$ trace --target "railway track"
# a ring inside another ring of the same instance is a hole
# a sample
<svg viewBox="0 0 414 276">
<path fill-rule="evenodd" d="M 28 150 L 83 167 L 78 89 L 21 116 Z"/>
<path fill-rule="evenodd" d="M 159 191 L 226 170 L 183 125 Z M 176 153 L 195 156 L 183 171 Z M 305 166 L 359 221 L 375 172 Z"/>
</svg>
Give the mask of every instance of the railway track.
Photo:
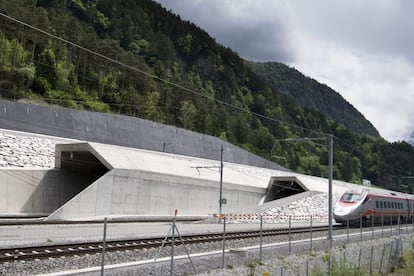
<svg viewBox="0 0 414 276">
<path fill-rule="evenodd" d="M 94 242 L 70 244 L 59 244 L 44 246 L 40 246 L 13 248 L 0 249 L 0 263 L 37 259 L 56 258 L 67 256 L 94 254 L 101 253 L 103 248 L 103 244 L 101 240 L 100 242 Z M 157 238 L 146 239 L 106 241 L 106 252 L 133 250 L 139 250 L 147 248 L 158 248 L 163 244 L 168 247 L 172 241 L 172 237 L 161 237 Z M 262 234 L 263 237 L 303 233 L 309 232 L 310 228 L 294 228 L 288 229 L 263 230 L 261 234 L 260 231 L 236 232 L 232 232 L 226 233 L 225 240 L 235 240 L 257 238 Z M 223 233 L 208 233 L 210 234 L 192 235 L 181 236 L 182 240 L 185 245 L 217 242 L 223 240 Z M 328 226 L 312 227 L 312 232 L 328 231 Z M 174 241 L 178 244 L 181 244 L 181 239 L 176 236 Z M 341 226 L 335 226 L 336 230 Z"/>
</svg>

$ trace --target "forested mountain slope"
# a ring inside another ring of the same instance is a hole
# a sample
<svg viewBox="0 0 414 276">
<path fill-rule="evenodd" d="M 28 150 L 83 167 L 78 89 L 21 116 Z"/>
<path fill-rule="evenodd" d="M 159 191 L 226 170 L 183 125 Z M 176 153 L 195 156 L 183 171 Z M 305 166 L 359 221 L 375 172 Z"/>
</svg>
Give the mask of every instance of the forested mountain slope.
<svg viewBox="0 0 414 276">
<path fill-rule="evenodd" d="M 182 20 L 151 0 L 124 0 L 120 1 L 98 0 L 0 0 L 0 67 L 0 93 L 3 98 L 23 99 L 38 104 L 55 104 L 67 107 L 122 114 L 139 117 L 192 130 L 219 137 L 298 172 L 327 177 L 328 147 L 309 142 L 275 142 L 279 139 L 307 137 L 324 137 L 328 134 L 334 134 L 334 178 L 360 183 L 362 178 L 370 179 L 374 184 L 398 190 L 402 176 L 409 175 L 414 167 L 414 148 L 405 143 L 389 143 L 379 137 L 355 132 L 344 125 L 327 118 L 321 113 L 299 105 L 293 98 L 270 86 L 250 69 L 240 57 L 230 49 L 218 44 L 203 30 L 191 23 Z M 25 25 L 12 18 L 24 21 L 30 25 Z"/>
<path fill-rule="evenodd" d="M 294 98 L 296 102 L 303 106 L 321 113 L 330 119 L 340 124 L 347 126 L 351 131 L 355 132 L 368 134 L 374 136 L 379 136 L 378 132 L 372 124 L 356 109 L 349 103 L 338 93 L 326 85 L 322 84 L 315 80 L 305 76 L 294 68 L 291 68 L 284 64 L 275 62 L 249 62 L 245 63 L 256 73 L 263 78 L 270 87 L 280 92 L 288 95 Z"/>
</svg>

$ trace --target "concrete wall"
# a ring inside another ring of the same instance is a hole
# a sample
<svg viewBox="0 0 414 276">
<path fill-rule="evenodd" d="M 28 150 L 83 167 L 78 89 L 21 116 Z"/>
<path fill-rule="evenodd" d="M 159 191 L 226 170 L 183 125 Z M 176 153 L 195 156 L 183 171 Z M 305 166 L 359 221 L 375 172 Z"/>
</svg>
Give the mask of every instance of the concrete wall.
<svg viewBox="0 0 414 276">
<path fill-rule="evenodd" d="M 48 217 L 47 220 L 56 220 L 85 219 L 100 216 L 122 215 L 145 216 L 169 216 L 173 214 L 175 209 L 179 209 L 179 214 L 183 216 L 205 216 L 219 212 L 219 189 L 217 181 L 195 180 L 191 178 L 131 170 L 114 169 L 103 176 Z M 227 204 L 223 206 L 223 212 L 230 212 L 255 206 L 263 199 L 265 188 L 259 188 L 223 183 L 223 198 L 227 198 Z"/>
<path fill-rule="evenodd" d="M 90 180 L 73 172 L 68 172 L 60 170 L 23 170 L 15 169 L 11 170 L 3 169 L 0 172 L 0 216 L 4 216 L 18 214 L 49 214 L 54 211 L 59 207 L 86 187 Z"/>
<path fill-rule="evenodd" d="M 32 105 L 0 100 L 0 128 L 16 130 L 96 142 L 153 150 L 198 157 L 219 160 L 220 156 L 220 145 L 224 145 L 226 149 L 224 156 L 225 161 L 242 164 L 286 170 L 284 168 L 214 137 L 193 132 L 132 117 L 92 112 L 56 107 Z"/>
</svg>

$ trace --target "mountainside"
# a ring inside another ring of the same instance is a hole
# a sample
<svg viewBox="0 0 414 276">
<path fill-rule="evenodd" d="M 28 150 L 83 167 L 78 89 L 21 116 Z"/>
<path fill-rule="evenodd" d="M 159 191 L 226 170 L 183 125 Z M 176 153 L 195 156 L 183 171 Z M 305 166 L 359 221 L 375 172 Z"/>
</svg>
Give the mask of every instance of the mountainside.
<svg viewBox="0 0 414 276">
<path fill-rule="evenodd" d="M 363 133 L 370 135 L 379 137 L 379 133 L 371 123 L 356 109 L 349 103 L 338 93 L 326 85 L 322 84 L 311 78 L 305 76 L 294 68 L 291 68 L 284 64 L 275 62 L 266 62 L 262 63 L 249 61 L 245 63 L 256 73 L 263 78 L 269 86 L 278 91 L 294 98 L 296 102 L 303 106 L 321 113 L 331 120 L 344 125 L 354 132 Z"/>
<path fill-rule="evenodd" d="M 377 136 L 375 129 L 364 132 L 354 132 L 351 128 L 327 118 L 321 113 L 302 106 L 280 89 L 284 87 L 300 90 L 295 82 L 302 79 L 291 81 L 287 76 L 285 85 L 281 79 L 279 88 L 270 87 L 263 79 L 253 72 L 235 52 L 219 44 L 203 30 L 191 23 L 182 20 L 151 0 L 126 0 L 120 1 L 98 0 L 0 0 L 0 12 L 8 16 L 0 16 L 0 91 L 2 98 L 21 99 L 39 104 L 51 104 L 74 108 L 134 116 L 215 136 L 269 159 L 298 172 L 327 177 L 328 148 L 308 141 L 282 141 L 276 140 L 308 137 L 319 138 L 334 134 L 334 178 L 361 184 L 361 178 L 369 179 L 375 184 L 389 188 L 400 189 L 399 184 L 402 176 L 409 175 L 414 167 L 414 148 L 405 143 L 389 143 Z M 316 95 L 321 92 L 315 83 L 305 82 L 313 84 L 311 91 Z M 42 30 L 35 29 L 14 20 L 13 17 Z"/>
<path fill-rule="evenodd" d="M 414 146 L 414 132 L 413 132 L 410 137 L 410 138 L 407 139 L 407 142 L 412 145 Z"/>
</svg>

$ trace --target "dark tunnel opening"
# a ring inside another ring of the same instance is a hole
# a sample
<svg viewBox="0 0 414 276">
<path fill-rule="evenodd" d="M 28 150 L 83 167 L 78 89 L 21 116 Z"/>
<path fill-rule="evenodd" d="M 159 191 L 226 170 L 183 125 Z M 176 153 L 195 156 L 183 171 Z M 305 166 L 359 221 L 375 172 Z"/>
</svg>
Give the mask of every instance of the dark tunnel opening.
<svg viewBox="0 0 414 276">
<path fill-rule="evenodd" d="M 303 187 L 294 180 L 280 180 L 274 179 L 273 182 L 268 190 L 266 194 L 265 201 L 263 202 L 268 202 L 286 197 L 301 193 L 306 191 Z"/>
</svg>

